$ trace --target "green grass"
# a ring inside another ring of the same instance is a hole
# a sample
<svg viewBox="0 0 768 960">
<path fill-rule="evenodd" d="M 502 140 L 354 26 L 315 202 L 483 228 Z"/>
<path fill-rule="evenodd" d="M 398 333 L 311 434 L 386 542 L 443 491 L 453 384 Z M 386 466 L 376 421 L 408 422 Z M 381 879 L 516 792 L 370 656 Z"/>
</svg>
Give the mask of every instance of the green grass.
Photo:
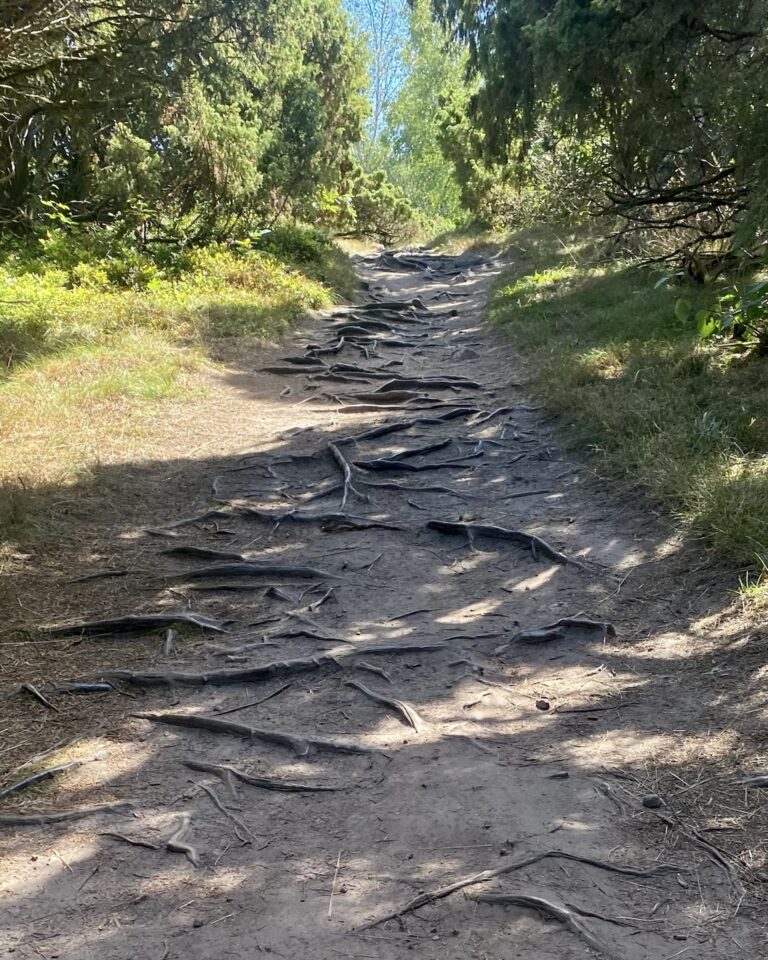
<svg viewBox="0 0 768 960">
<path fill-rule="evenodd" d="M 116 334 L 137 329 L 157 331 L 177 340 L 203 342 L 220 337 L 248 335 L 263 338 L 279 337 L 307 309 L 331 303 L 334 289 L 265 253 L 256 252 L 236 255 L 222 248 L 208 248 L 188 254 L 182 275 L 166 277 L 161 271 L 138 283 L 122 287 L 109 281 L 102 266 L 83 263 L 68 271 L 54 267 L 41 272 L 0 267 L 0 362 L 8 371 L 20 363 L 76 344 L 108 343 Z"/>
<path fill-rule="evenodd" d="M 355 277 L 349 258 L 315 232 L 291 228 L 270 234 L 270 246 L 210 247 L 155 258 L 123 246 L 111 249 L 97 236 L 82 243 L 58 233 L 21 249 L 7 250 L 0 262 L 0 435 L 0 541 L 18 534 L 29 515 L 36 491 L 52 484 L 66 484 L 87 472 L 90 465 L 105 456 L 118 455 L 113 441 L 120 441 L 137 414 L 149 415 L 157 403 L 195 391 L 195 374 L 205 366 L 209 346 L 222 338 L 243 337 L 274 341 L 308 310 L 354 295 Z"/>
<path fill-rule="evenodd" d="M 768 552 L 768 360 L 743 356 L 723 345 L 699 340 L 693 321 L 682 322 L 675 317 L 675 301 L 684 296 L 696 308 L 712 305 L 716 290 L 687 283 L 655 287 L 660 275 L 622 262 L 600 263 L 595 247 L 585 235 L 557 236 L 542 229 L 512 236 L 509 254 L 515 261 L 497 283 L 490 310 L 491 322 L 506 332 L 520 347 L 539 395 L 562 419 L 577 442 L 600 455 L 610 472 L 641 488 L 677 518 L 689 534 L 706 539 L 723 562 L 741 566 L 758 565 Z"/>
</svg>

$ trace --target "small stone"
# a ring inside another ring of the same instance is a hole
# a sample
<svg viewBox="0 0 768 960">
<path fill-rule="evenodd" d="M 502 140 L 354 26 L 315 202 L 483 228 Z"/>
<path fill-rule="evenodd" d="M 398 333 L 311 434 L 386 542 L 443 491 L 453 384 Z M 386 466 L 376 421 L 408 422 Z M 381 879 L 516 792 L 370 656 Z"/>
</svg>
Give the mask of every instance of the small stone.
<svg viewBox="0 0 768 960">
<path fill-rule="evenodd" d="M 548 711 L 551 705 L 549 700 L 542 698 L 537 700 L 535 705 L 538 710 L 544 711 Z"/>
<path fill-rule="evenodd" d="M 649 794 L 642 798 L 642 805 L 647 808 L 652 809 L 656 809 L 666 806 L 662 798 L 656 794 Z"/>
<path fill-rule="evenodd" d="M 204 926 L 205 925 L 205 921 L 201 919 L 197 918 L 195 919 L 194 919 L 192 924 L 193 928 L 199 928 Z"/>
</svg>

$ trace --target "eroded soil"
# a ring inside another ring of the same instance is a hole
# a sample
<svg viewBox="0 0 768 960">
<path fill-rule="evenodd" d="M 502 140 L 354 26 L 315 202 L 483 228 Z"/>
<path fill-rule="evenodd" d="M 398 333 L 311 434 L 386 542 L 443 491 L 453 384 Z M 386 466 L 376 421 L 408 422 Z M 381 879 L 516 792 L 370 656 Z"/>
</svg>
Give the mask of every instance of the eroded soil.
<svg viewBox="0 0 768 960">
<path fill-rule="evenodd" d="M 335 957 L 566 960 L 599 955 L 625 960 L 756 956 L 765 952 L 764 868 L 767 819 L 761 792 L 736 783 L 765 762 L 762 677 L 766 640 L 733 615 L 705 558 L 683 546 L 634 499 L 590 475 L 525 393 L 523 370 L 509 347 L 482 328 L 482 313 L 496 262 L 422 256 L 361 260 L 368 300 L 404 301 L 390 309 L 346 310 L 315 319 L 289 343 L 243 363 L 228 384 L 248 401 L 198 406 L 194 448 L 185 455 L 107 468 L 63 499 L 72 515 L 64 541 L 10 569 L 4 589 L 14 600 L 2 649 L 8 683 L 32 681 L 57 710 L 21 691 L 3 704 L 5 784 L 72 759 L 85 761 L 38 789 L 4 799 L 2 814 L 30 815 L 128 799 L 133 807 L 67 824 L 0 828 L 0 949 L 24 957 L 114 960 L 274 956 L 328 960 Z M 227 623 L 225 635 L 179 625 L 175 641 L 163 628 L 142 636 L 49 637 L 40 624 L 182 609 Z M 207 717 L 291 736 L 279 742 L 138 719 L 138 712 Z M 199 576 L 205 565 L 238 561 L 167 553 L 190 546 L 283 566 L 281 574 Z M 45 693 L 52 682 L 111 676 L 116 669 L 152 675 L 98 694 Z M 542 538 L 560 557 L 538 543 L 445 533 L 430 521 L 488 524 Z M 233 766 L 250 776 L 333 790 L 287 793 L 184 765 L 189 762 Z M 408 901 L 487 870 L 495 874 L 410 910 Z M 221 670 L 243 671 L 277 662 L 268 676 L 221 684 Z M 191 859 L 164 846 L 188 816 Z M 354 441 L 375 427 L 414 419 L 410 428 Z M 563 618 L 590 619 L 601 625 L 567 625 L 528 635 Z M 72 579 L 106 570 L 126 575 L 74 583 Z M 221 440 L 233 429 L 242 444 L 240 456 Z M 309 356 L 323 361 L 303 367 L 280 358 Z M 342 490 L 344 463 L 352 463 L 351 486 Z M 512 904 L 483 901 L 490 894 L 509 895 Z"/>
</svg>

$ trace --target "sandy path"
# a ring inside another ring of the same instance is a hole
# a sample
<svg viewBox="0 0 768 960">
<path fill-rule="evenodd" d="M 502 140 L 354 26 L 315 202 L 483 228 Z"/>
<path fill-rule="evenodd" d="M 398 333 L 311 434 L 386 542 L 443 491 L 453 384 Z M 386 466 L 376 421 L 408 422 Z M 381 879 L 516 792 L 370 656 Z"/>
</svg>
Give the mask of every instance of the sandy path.
<svg viewBox="0 0 768 960">
<path fill-rule="evenodd" d="M 325 654 L 336 658 L 302 673 L 222 686 L 125 687 L 131 712 L 165 711 L 224 719 L 301 738 L 351 742 L 374 752 L 349 754 L 163 725 L 128 717 L 116 732 L 81 742 L 78 755 L 89 762 L 21 813 L 130 798 L 135 811 L 4 835 L 0 949 L 20 956 L 112 960 L 275 956 L 327 960 L 337 957 L 568 960 L 602 954 L 624 960 L 739 957 L 760 950 L 761 916 L 752 896 L 709 850 L 676 833 L 680 804 L 652 810 L 641 800 L 677 778 L 687 786 L 698 757 L 716 763 L 732 749 L 727 720 L 715 730 L 707 712 L 715 694 L 682 662 L 685 654 L 716 657 L 719 648 L 695 627 L 708 608 L 693 582 L 673 595 L 659 578 L 626 584 L 627 573 L 671 550 L 629 507 L 610 499 L 563 450 L 521 390 L 510 352 L 479 325 L 495 265 L 435 259 L 433 275 L 371 260 L 360 268 L 375 296 L 400 300 L 422 297 L 431 311 L 388 316 L 382 338 L 415 337 L 410 346 L 324 355 L 324 359 L 414 377 L 467 378 L 481 387 L 430 388 L 428 396 L 498 414 L 486 421 L 478 412 L 339 447 L 346 459 L 363 462 L 446 441 L 445 446 L 403 461 L 412 465 L 459 461 L 444 469 L 405 472 L 356 470 L 345 511 L 384 524 L 370 529 L 231 516 L 206 520 L 163 536 L 137 538 L 151 573 L 143 589 L 123 595 L 121 611 L 189 608 L 231 622 L 229 637 L 180 629 L 176 650 L 94 641 L 94 666 L 199 674 Z M 340 494 L 301 503 L 341 479 L 326 444 L 402 418 L 436 418 L 447 406 L 344 414 L 330 397 L 371 391 L 386 381 L 317 380 L 306 404 L 292 407 L 306 382 L 301 372 L 262 378 L 275 397 L 290 390 L 253 441 L 253 456 L 221 463 L 186 484 L 189 507 L 176 517 L 196 514 L 214 477 L 219 497 L 266 510 L 339 511 Z M 243 554 L 252 561 L 319 567 L 326 575 L 190 580 L 174 576 L 212 561 L 159 554 L 182 545 Z M 447 535 L 426 526 L 432 520 L 488 523 L 538 536 L 581 563 L 561 563 L 515 542 Z M 484 870 L 496 871 L 543 852 L 567 852 L 515 869 L 366 930 L 362 926 L 404 907 L 411 898 Z M 232 782 L 183 766 L 187 760 L 231 764 L 255 776 L 333 788 L 332 792 L 288 793 Z M 480 902 L 493 893 L 532 897 L 575 911 L 571 929 L 529 908 Z M 517 634 L 573 615 L 616 624 L 616 638 L 603 629 L 567 626 L 542 643 L 523 643 Z M 332 344 L 334 328 L 355 319 L 319 320 L 279 353 L 299 357 L 308 344 Z M 759 803 L 728 780 L 717 800 L 754 824 L 764 823 Z M 162 846 L 188 813 L 199 866 Z M 350 683 L 405 702 L 417 713 L 414 730 L 399 714 Z M 111 830 L 155 843 L 155 850 L 104 837 Z M 394 654 L 371 651 L 380 645 L 443 645 Z M 453 491 L 374 488 L 364 481 Z M 610 865 L 652 872 L 649 878 L 614 871 Z"/>
</svg>

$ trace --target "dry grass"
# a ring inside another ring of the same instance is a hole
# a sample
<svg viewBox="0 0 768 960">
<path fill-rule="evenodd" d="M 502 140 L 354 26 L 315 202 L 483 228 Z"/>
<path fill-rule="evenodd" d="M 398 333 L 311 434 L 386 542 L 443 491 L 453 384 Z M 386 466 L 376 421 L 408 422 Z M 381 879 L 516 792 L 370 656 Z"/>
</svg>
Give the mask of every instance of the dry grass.
<svg viewBox="0 0 768 960">
<path fill-rule="evenodd" d="M 524 352 L 537 393 L 559 414 L 579 444 L 598 454 L 610 472 L 638 488 L 676 517 L 692 536 L 704 538 L 722 561 L 744 568 L 758 565 L 768 554 L 768 393 L 765 389 L 768 360 L 757 357 L 740 358 L 736 353 L 699 339 L 693 322 L 680 322 L 675 315 L 675 301 L 683 294 L 697 306 L 710 305 L 718 294 L 712 287 L 657 285 L 658 275 L 625 263 L 600 261 L 589 235 L 558 235 L 544 230 L 513 236 L 509 251 L 515 262 L 497 286 L 491 310 L 492 322 L 511 336 Z"/>
<path fill-rule="evenodd" d="M 202 390 L 201 374 L 212 346 L 224 338 L 279 339 L 307 309 L 319 307 L 351 292 L 352 269 L 344 253 L 332 247 L 321 260 L 299 270 L 265 253 L 234 254 L 220 247 L 188 253 L 181 276 L 168 276 L 142 262 L 145 273 L 135 286 L 120 287 L 112 283 L 100 263 L 81 262 L 66 270 L 34 263 L 15 263 L 11 257 L 0 277 L 0 361 L 5 360 L 6 376 L 0 380 L 0 430 L 5 439 L 0 452 L 0 540 L 13 541 L 36 516 L 40 498 L 49 489 L 83 479 L 95 465 L 140 459 L 147 430 L 163 401 L 192 399 Z"/>
</svg>

